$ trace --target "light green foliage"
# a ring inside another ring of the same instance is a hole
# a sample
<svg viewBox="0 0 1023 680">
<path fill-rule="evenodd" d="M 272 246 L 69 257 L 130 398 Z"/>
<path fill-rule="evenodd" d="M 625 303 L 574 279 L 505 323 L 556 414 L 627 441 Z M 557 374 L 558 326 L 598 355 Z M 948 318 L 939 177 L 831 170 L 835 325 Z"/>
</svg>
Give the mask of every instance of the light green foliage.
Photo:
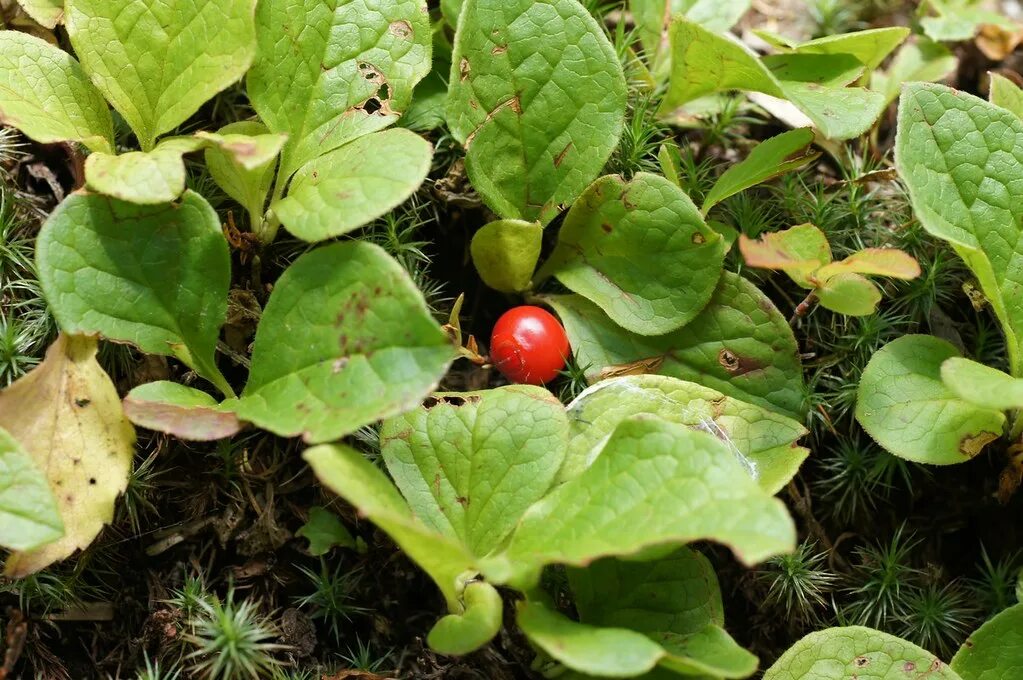
<svg viewBox="0 0 1023 680">
<path fill-rule="evenodd" d="M 874 354 L 861 376 L 856 407 L 856 417 L 862 427 L 882 446 L 895 455 L 917 462 L 942 465 L 964 462 L 977 455 L 987 444 L 1001 436 L 1006 417 L 1002 412 L 977 406 L 960 399 L 942 382 L 941 367 L 944 361 L 959 354 L 951 344 L 934 337 L 923 335 L 908 335 L 895 340 Z"/>
<path fill-rule="evenodd" d="M 817 159 L 820 154 L 810 149 L 814 138 L 813 131 L 807 128 L 799 128 L 778 135 L 758 144 L 743 161 L 731 166 L 722 174 L 704 200 L 701 211 L 704 216 L 718 203 L 751 187 L 799 168 Z"/>
<path fill-rule="evenodd" d="M 1001 371 L 961 357 L 953 357 L 946 360 L 941 367 L 941 378 L 945 385 L 959 398 L 982 408 L 998 410 L 1006 410 L 1023 408 L 1023 379 L 1014 378 Z"/>
<path fill-rule="evenodd" d="M 255 50 L 254 0 L 167 0 L 163 2 L 138 2 L 134 0 L 67 0 L 65 21 L 70 39 L 85 71 L 110 103 L 118 110 L 136 133 L 143 151 L 152 149 L 157 136 L 175 128 L 196 112 L 204 102 L 242 77 L 252 62 Z"/>
<path fill-rule="evenodd" d="M 291 233 L 306 241 L 319 241 L 346 233 L 390 211 L 403 202 L 419 188 L 429 172 L 432 156 L 432 145 L 423 138 L 406 129 L 392 129 L 363 136 L 306 164 L 293 176 L 288 197 L 272 205 L 271 209 Z"/>
<path fill-rule="evenodd" d="M 833 262 L 830 245 L 825 234 L 814 225 L 804 224 L 783 231 L 766 233 L 760 240 L 754 241 L 744 236 L 739 237 L 740 250 L 749 266 L 783 271 L 801 287 L 814 291 L 822 306 L 842 314 L 860 316 L 872 314 L 881 300 L 880 290 L 865 275 L 884 276 L 903 279 L 913 279 L 920 275 L 920 266 L 909 254 L 892 248 L 866 248 L 851 255 L 839 262 Z"/>
<path fill-rule="evenodd" d="M 528 290 L 532 284 L 532 276 L 541 252 L 543 229 L 539 223 L 519 220 L 497 220 L 484 225 L 473 237 L 471 243 L 471 254 L 478 273 L 486 285 L 500 292 L 513 293 Z"/>
<path fill-rule="evenodd" d="M 429 312 L 424 299 L 403 268 L 377 246 L 363 242 L 343 242 L 323 247 L 301 256 L 279 278 L 263 313 L 254 343 L 251 372 L 242 398 L 233 407 L 241 418 L 284 437 L 301 435 L 310 443 L 332 441 L 363 426 L 415 407 L 435 386 L 456 354 L 453 345 Z M 295 342 L 296 333 L 301 333 L 302 342 Z"/>
<path fill-rule="evenodd" d="M 124 398 L 123 405 L 126 416 L 136 425 L 191 441 L 214 441 L 232 436 L 241 430 L 242 425 L 234 414 L 220 409 L 217 401 L 206 393 L 171 381 L 158 381 L 137 386 Z"/>
<path fill-rule="evenodd" d="M 636 25 L 637 33 L 647 61 L 655 73 L 659 75 L 664 74 L 669 65 L 670 53 L 667 34 L 671 19 L 677 15 L 683 15 L 692 22 L 699 24 L 711 32 L 720 33 L 730 29 L 750 7 L 752 0 L 630 0 L 629 7 Z"/>
<path fill-rule="evenodd" d="M 17 0 L 18 3 L 33 20 L 45 27 L 52 29 L 63 20 L 64 10 L 64 0 Z"/>
<path fill-rule="evenodd" d="M 943 45 L 921 36 L 917 36 L 904 44 L 898 51 L 886 71 L 875 71 L 871 78 L 871 88 L 884 94 L 886 107 L 898 97 L 905 83 L 916 81 L 935 82 L 943 79 L 956 69 L 959 62 L 955 55 Z"/>
<path fill-rule="evenodd" d="M 1023 667 L 1023 604 L 1017 604 L 994 617 L 973 633 L 951 661 L 951 668 L 964 680 L 1011 680 L 1018 677 Z"/>
<path fill-rule="evenodd" d="M 1023 204 L 1017 199 L 1023 189 L 1023 122 L 1009 111 L 968 94 L 939 85 L 911 84 L 904 91 L 899 105 L 896 165 L 909 191 L 916 216 L 928 232 L 949 242 L 978 278 L 982 290 L 1002 324 L 1008 347 L 1011 374 L 1023 377 L 1023 271 L 1017 263 L 1023 253 Z"/>
<path fill-rule="evenodd" d="M 700 97 L 729 90 L 746 90 L 788 100 L 805 114 L 825 137 L 840 140 L 855 137 L 868 131 L 883 110 L 884 96 L 863 88 L 845 86 L 861 75 L 866 67 L 852 55 L 798 53 L 761 59 L 741 43 L 722 35 L 717 35 L 694 23 L 681 18 L 673 21 L 669 30 L 672 53 L 672 72 L 670 84 L 661 105 L 661 113 L 665 115 Z"/>
<path fill-rule="evenodd" d="M 216 213 L 200 195 L 187 191 L 179 203 L 143 207 L 92 194 L 74 193 L 52 213 L 40 233 L 37 244 L 37 264 L 42 288 L 61 329 L 68 333 L 99 334 L 108 339 L 132 343 L 149 354 L 174 355 L 230 396 L 230 389 L 216 367 L 213 357 L 219 332 L 226 315 L 231 262 Z"/>
<path fill-rule="evenodd" d="M 461 614 L 464 610 L 460 600 L 464 585 L 461 579 L 463 574 L 473 569 L 474 560 L 459 543 L 429 528 L 415 516 L 397 489 L 382 472 L 357 451 L 343 445 L 322 445 L 307 450 L 303 455 L 322 484 L 356 507 L 361 513 L 390 535 L 402 548 L 407 555 L 430 575 L 446 598 L 450 611 Z"/>
<path fill-rule="evenodd" d="M 1009 30 L 1019 29 L 1006 16 L 985 6 L 984 0 L 927 0 L 921 5 L 931 11 L 933 15 L 920 18 L 920 24 L 926 36 L 936 41 L 963 41 L 971 39 L 982 25 L 991 24 Z"/>
<path fill-rule="evenodd" d="M 293 173 L 309 161 L 363 135 L 382 129 L 397 121 L 410 102 L 415 85 L 430 71 L 431 31 L 425 0 L 354 0 L 346 2 L 324 2 L 320 0 L 262 0 L 257 7 L 257 57 L 247 79 L 248 91 L 255 109 L 271 131 L 290 136 L 281 161 L 279 192 Z"/>
<path fill-rule="evenodd" d="M 64 534 L 64 525 L 48 482 L 43 472 L 10 434 L 0 427 L 0 546 L 11 551 L 23 551 L 32 550 L 58 539 Z"/>
<path fill-rule="evenodd" d="M 990 73 L 990 100 L 992 104 L 1007 109 L 1013 113 L 1018 117 L 1023 118 L 1023 90 L 1010 80 L 1002 75 L 995 73 Z"/>
<path fill-rule="evenodd" d="M 910 29 L 903 27 L 885 27 L 844 34 L 828 36 L 794 45 L 789 49 L 796 54 L 816 54 L 851 55 L 869 71 L 876 69 L 890 53 L 894 51 L 910 35 Z"/>
<path fill-rule="evenodd" d="M 545 496 L 564 460 L 569 423 L 561 403 L 545 389 L 531 386 L 509 386 L 493 390 L 434 396 L 425 406 L 385 422 L 380 434 L 382 452 L 389 471 L 417 516 L 431 528 L 461 542 L 471 554 L 482 558 L 501 546 L 528 507 Z"/>
<path fill-rule="evenodd" d="M 959 676 L 933 655 L 907 641 L 873 629 L 853 626 L 841 628 L 832 628 L 807 635 L 787 651 L 764 675 L 764 680 L 854 680 L 858 679 L 899 680 L 906 678 L 926 678 L 930 680 L 960 680 Z"/>
<path fill-rule="evenodd" d="M 735 274 L 724 272 L 710 303 L 694 320 L 679 330 L 660 337 L 647 337 L 631 334 L 614 324 L 599 308 L 580 296 L 550 296 L 546 299 L 557 311 L 566 328 L 577 364 L 586 368 L 590 381 L 637 362 L 650 360 L 652 372 L 694 382 L 740 400 L 768 408 L 802 421 L 805 391 L 797 343 L 790 327 L 769 299 L 750 282 Z"/>
<path fill-rule="evenodd" d="M 308 552 L 315 557 L 327 554 L 333 547 L 342 547 L 355 549 L 357 545 L 356 540 L 337 516 L 325 508 L 318 506 L 310 508 L 308 521 L 296 532 L 296 536 L 303 537 L 309 541 Z"/>
<path fill-rule="evenodd" d="M 89 80 L 79 63 L 67 53 L 39 38 L 15 31 L 0 31 L 0 122 L 18 128 L 27 136 L 39 142 L 80 141 L 94 151 L 111 151 L 113 144 L 112 120 L 106 102 Z"/>
<path fill-rule="evenodd" d="M 89 189 L 122 201 L 151 205 L 168 203 L 179 197 L 185 190 L 186 173 L 182 156 L 200 149 L 203 145 L 199 139 L 182 137 L 164 139 L 150 152 L 137 151 L 118 155 L 94 153 L 87 157 L 85 167 L 87 184 Z"/>
<path fill-rule="evenodd" d="M 619 176 L 606 176 L 593 183 L 573 205 L 560 229 L 558 243 L 550 258 L 541 268 L 538 279 L 553 274 L 567 287 L 597 304 L 614 321 L 629 331 L 643 335 L 660 335 L 677 329 L 692 320 L 706 305 L 717 286 L 725 251 L 722 238 L 705 223 L 697 208 L 682 190 L 663 177 L 640 172 L 628 183 Z"/>
<path fill-rule="evenodd" d="M 447 111 L 448 124 L 454 136 L 466 146 L 466 169 L 473 186 L 499 217 L 546 223 L 585 189 L 601 170 L 618 141 L 623 128 L 626 104 L 626 82 L 614 49 L 595 20 L 576 0 L 466 0 L 455 42 Z"/>
<path fill-rule="evenodd" d="M 258 230 L 262 222 L 267 198 L 274 180 L 276 167 L 276 153 L 260 162 L 254 162 L 261 157 L 257 151 L 240 159 L 236 153 L 232 153 L 218 146 L 209 146 L 205 152 L 205 162 L 209 173 L 226 194 L 236 201 L 247 210 L 253 230 Z M 281 135 L 269 135 L 267 126 L 257 121 L 240 121 L 221 128 L 216 134 L 224 139 L 233 140 L 241 136 L 255 140 L 255 144 L 261 148 L 268 138 L 284 143 Z"/>
<path fill-rule="evenodd" d="M 699 385 L 664 376 L 640 375 L 605 380 L 585 391 L 568 406 L 571 429 L 567 456 L 559 477 L 562 481 L 574 478 L 590 465 L 600 452 L 604 441 L 623 420 L 644 413 L 711 433 L 726 443 L 732 454 L 767 493 L 777 493 L 793 476 L 810 452 L 796 443 L 807 432 L 798 422 L 759 406 L 746 403 Z"/>
<path fill-rule="evenodd" d="M 584 472 L 563 484 L 527 511 L 501 559 L 485 563 L 483 571 L 499 582 L 529 583 L 535 576 L 533 570 L 547 563 L 582 565 L 601 557 L 634 555 L 649 547 L 681 544 L 696 540 L 712 540 L 727 544 L 744 564 L 752 564 L 795 547 L 794 526 L 783 504 L 759 488 L 726 445 L 712 435 L 652 417 L 637 416 L 623 421 L 613 432 L 598 457 Z"/>
<path fill-rule="evenodd" d="M 468 583 L 462 594 L 464 613 L 447 615 L 438 621 L 429 633 L 427 641 L 431 648 L 443 654 L 456 655 L 467 654 L 478 649 L 495 637 L 501 628 L 503 617 L 503 602 L 497 590 L 488 583 L 477 581 Z"/>
</svg>

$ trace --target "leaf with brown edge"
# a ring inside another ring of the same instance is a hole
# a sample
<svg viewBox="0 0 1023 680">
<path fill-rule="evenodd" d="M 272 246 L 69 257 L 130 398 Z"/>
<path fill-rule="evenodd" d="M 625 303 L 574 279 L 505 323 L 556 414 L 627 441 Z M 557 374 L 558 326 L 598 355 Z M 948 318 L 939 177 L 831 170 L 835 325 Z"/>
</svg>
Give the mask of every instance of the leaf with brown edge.
<svg viewBox="0 0 1023 680">
<path fill-rule="evenodd" d="M 211 396 L 193 388 L 167 381 L 159 381 L 138 386 L 125 397 L 123 404 L 125 414 L 135 425 L 190 441 L 213 441 L 229 437 L 240 431 L 243 425 L 234 413 L 220 410 L 218 402 Z"/>
<path fill-rule="evenodd" d="M 805 288 L 814 288 L 809 276 L 815 271 L 832 262 L 832 256 L 830 246 L 824 233 L 813 224 L 802 224 L 783 231 L 766 233 L 758 240 L 753 240 L 741 234 L 739 238 L 739 248 L 748 265 L 752 267 L 784 271 L 788 275 L 799 285 Z"/>
<path fill-rule="evenodd" d="M 872 275 L 903 279 L 912 279 L 918 277 L 921 273 L 920 266 L 912 256 L 900 250 L 892 248 L 868 248 L 851 255 L 839 262 L 829 264 L 819 269 L 814 276 L 819 280 L 828 279 L 838 274 L 851 273 L 866 275 Z"/>
<path fill-rule="evenodd" d="M 6 575 L 15 578 L 27 576 L 88 546 L 113 516 L 115 499 L 126 487 L 134 451 L 135 431 L 123 412 L 116 388 L 96 360 L 97 340 L 91 337 L 62 334 L 48 350 L 44 361 L 31 372 L 0 393 L 0 427 L 5 428 L 37 463 L 47 476 L 65 526 L 64 537 L 39 549 L 13 553 L 6 563 Z"/>
</svg>

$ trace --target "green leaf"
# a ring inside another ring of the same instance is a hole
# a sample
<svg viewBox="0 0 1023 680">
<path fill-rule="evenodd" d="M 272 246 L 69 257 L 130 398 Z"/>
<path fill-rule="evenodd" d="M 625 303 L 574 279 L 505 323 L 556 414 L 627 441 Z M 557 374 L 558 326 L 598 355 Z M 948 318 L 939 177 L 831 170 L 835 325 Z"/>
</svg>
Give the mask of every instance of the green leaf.
<svg viewBox="0 0 1023 680">
<path fill-rule="evenodd" d="M 149 206 L 136 205 L 93 194 L 77 193 L 70 196 L 51 214 L 39 235 L 36 256 L 41 285 L 60 328 L 70 334 L 99 334 L 110 340 L 132 343 L 146 353 L 175 356 L 230 396 L 234 396 L 215 364 L 214 355 L 220 328 L 225 320 L 230 279 L 230 257 L 217 214 L 200 195 L 187 191 L 178 203 Z"/>
<path fill-rule="evenodd" d="M 34 21 L 47 28 L 54 29 L 58 23 L 62 22 L 64 14 L 64 0 L 16 0 L 22 8 Z"/>
<path fill-rule="evenodd" d="M 575 0 L 466 0 L 455 41 L 447 113 L 448 123 L 454 137 L 466 146 L 466 169 L 473 186 L 500 218 L 547 222 L 584 190 L 602 169 L 622 134 L 626 105 L 626 83 L 616 52 L 596 20 Z"/>
<path fill-rule="evenodd" d="M 814 290 L 822 306 L 832 311 L 849 316 L 868 316 L 875 312 L 882 296 L 880 291 L 874 283 L 859 274 L 851 273 L 840 273 L 829 278 Z"/>
<path fill-rule="evenodd" d="M 851 55 L 864 65 L 868 72 L 877 68 L 889 54 L 902 44 L 910 33 L 910 29 L 903 27 L 886 27 L 824 37 L 798 44 L 793 48 L 795 52 L 806 54 L 846 54 Z"/>
<path fill-rule="evenodd" d="M 828 629 L 807 635 L 785 652 L 764 675 L 764 680 L 855 680 L 859 678 L 926 678 L 930 680 L 960 680 L 959 676 L 930 653 L 903 639 L 873 629 L 854 626 Z"/>
<path fill-rule="evenodd" d="M 792 130 L 771 138 L 757 145 L 745 160 L 732 166 L 722 174 L 705 198 L 701 211 L 705 216 L 718 203 L 749 188 L 799 168 L 815 160 L 820 154 L 810 149 L 814 136 L 812 130 L 805 128 Z"/>
<path fill-rule="evenodd" d="M 688 103 L 707 95 L 728 90 L 752 91 L 788 100 L 808 116 L 824 137 L 837 140 L 853 138 L 869 130 L 882 111 L 884 103 L 883 95 L 861 88 L 829 87 L 805 80 L 814 69 L 823 68 L 834 77 L 839 73 L 847 73 L 843 79 L 849 79 L 850 72 L 840 70 L 833 74 L 831 69 L 836 63 L 832 55 L 820 55 L 819 60 L 805 59 L 813 55 L 805 54 L 798 60 L 775 60 L 778 64 L 799 65 L 798 69 L 775 74 L 751 51 L 742 44 L 725 36 L 712 33 L 700 26 L 682 18 L 672 21 L 669 31 L 672 48 L 672 71 L 670 85 L 662 101 L 660 113 L 666 115 Z M 786 74 L 795 79 L 783 79 Z"/>
<path fill-rule="evenodd" d="M 911 41 L 904 44 L 895 55 L 887 71 L 874 71 L 871 81 L 871 88 L 885 95 L 885 108 L 899 96 L 904 83 L 915 81 L 933 82 L 944 79 L 958 67 L 958 59 L 943 45 L 921 36 L 915 36 Z"/>
<path fill-rule="evenodd" d="M 681 14 L 712 32 L 719 33 L 729 30 L 744 15 L 751 5 L 751 0 L 630 0 L 629 7 L 636 25 L 638 36 L 648 63 L 652 65 L 655 72 L 660 73 L 668 66 L 666 59 L 669 55 L 667 35 L 668 27 L 673 16 Z"/>
<path fill-rule="evenodd" d="M 559 475 L 561 481 L 573 479 L 589 466 L 600 452 L 603 442 L 621 422 L 632 416 L 644 413 L 711 433 L 723 441 L 743 468 L 769 494 L 777 493 L 790 481 L 810 452 L 796 442 L 808 432 L 800 423 L 759 406 L 743 402 L 706 387 L 664 376 L 640 375 L 601 381 L 578 396 L 567 408 L 571 426 L 567 457 Z"/>
<path fill-rule="evenodd" d="M 199 139 L 183 137 L 174 137 L 163 140 L 150 152 L 130 152 L 119 155 L 103 153 L 92 153 L 85 162 L 86 181 L 88 188 L 98 193 L 131 203 L 151 205 L 168 203 L 178 198 L 185 190 L 186 172 L 182 155 L 199 150 L 203 145 Z"/>
<path fill-rule="evenodd" d="M 111 151 L 113 147 L 112 119 L 107 104 L 98 90 L 93 86 L 77 61 L 64 51 L 39 38 L 15 31 L 0 31 L 0 122 L 17 128 L 30 138 L 41 143 L 78 140 L 94 151 Z"/>
<path fill-rule="evenodd" d="M 753 564 L 794 548 L 795 528 L 783 504 L 760 489 L 725 444 L 712 435 L 652 417 L 635 416 L 620 423 L 592 464 L 578 476 L 563 484 L 529 509 L 512 537 L 505 553 L 482 568 L 498 582 L 529 582 L 539 566 L 555 563 L 581 566 L 601 557 L 634 555 L 649 547 L 681 544 L 697 540 L 713 540 L 728 545 L 743 564 Z"/>
<path fill-rule="evenodd" d="M 422 296 L 403 268 L 376 245 L 352 241 L 328 245 L 302 255 L 280 277 L 263 312 L 254 343 L 251 372 L 243 396 L 234 406 L 239 417 L 283 437 L 302 435 L 310 444 L 335 440 L 377 420 L 393 416 L 415 407 L 434 389 L 456 353 L 448 337 L 432 317 Z M 302 343 L 295 343 L 296 332 L 301 334 Z"/>
<path fill-rule="evenodd" d="M 175 128 L 195 113 L 203 103 L 239 79 L 252 63 L 255 50 L 254 16 L 256 0 L 209 0 L 200 3 L 189 0 L 174 0 L 156 3 L 141 3 L 134 0 L 66 0 L 66 25 L 70 39 L 86 73 L 137 134 L 142 150 L 151 150 L 157 136 Z"/>
<path fill-rule="evenodd" d="M 657 643 L 641 633 L 622 628 L 595 627 L 575 622 L 537 602 L 526 602 L 520 606 L 517 618 L 518 625 L 531 641 L 550 656 L 572 669 L 598 677 L 633 677 L 652 670 L 666 653 Z"/>
<path fill-rule="evenodd" d="M 271 205 L 272 210 L 291 233 L 304 240 L 314 242 L 342 235 L 389 212 L 410 197 L 420 186 L 429 172 L 433 153 L 432 144 L 409 130 L 399 128 L 366 135 L 309 162 L 294 175 L 288 197 Z"/>
<path fill-rule="evenodd" d="M 234 414 L 220 409 L 218 402 L 210 395 L 190 387 L 168 381 L 158 381 L 139 386 L 130 391 L 123 401 L 124 414 L 135 425 L 174 436 L 180 439 L 191 441 L 213 441 L 230 437 L 242 430 L 242 425 Z"/>
<path fill-rule="evenodd" d="M 48 349 L 44 361 L 0 393 L 0 427 L 19 443 L 48 481 L 64 525 L 63 537 L 34 549 L 14 553 L 6 560 L 4 576 L 22 579 L 89 546 L 106 524 L 113 521 L 115 502 L 127 486 L 135 450 L 135 432 L 123 413 L 115 385 L 96 360 L 98 340 L 93 337 L 73 336 L 62 333 Z"/>
<path fill-rule="evenodd" d="M 471 554 L 483 557 L 502 545 L 528 507 L 545 496 L 564 460 L 569 424 L 563 405 L 551 393 L 539 387 L 516 385 L 486 391 L 436 395 L 424 406 L 385 422 L 380 432 L 381 450 L 389 471 L 417 516 L 434 530 L 461 541 Z"/>
<path fill-rule="evenodd" d="M 814 274 L 814 278 L 819 281 L 825 281 L 836 275 L 849 273 L 897 278 L 907 280 L 918 277 L 921 272 L 919 265 L 915 259 L 903 251 L 892 248 L 867 248 L 853 254 L 839 262 L 829 264 L 823 267 Z"/>
<path fill-rule="evenodd" d="M 484 225 L 473 237 L 471 244 L 471 253 L 476 270 L 486 285 L 500 292 L 515 293 L 529 290 L 532 284 L 532 277 L 541 252 L 543 229 L 539 223 L 516 220 L 498 220 Z"/>
<path fill-rule="evenodd" d="M 832 261 L 831 249 L 826 236 L 822 231 L 812 224 L 803 224 L 781 231 L 764 233 L 760 239 L 755 241 L 743 235 L 739 236 L 739 248 L 747 264 L 752 267 L 783 271 L 798 285 L 804 288 L 814 288 L 815 284 L 811 279 L 812 274 Z"/>
<path fill-rule="evenodd" d="M 734 398 L 774 410 L 801 421 L 804 413 L 805 390 L 798 347 L 790 326 L 768 298 L 750 282 L 735 274 L 725 271 L 709 304 L 693 321 L 678 331 L 660 337 L 645 337 L 631 334 L 618 327 L 597 307 L 580 296 L 550 296 L 546 299 L 557 311 L 566 328 L 576 361 L 585 368 L 587 376 L 592 382 L 604 371 L 644 359 L 660 361 L 655 372 L 700 384 Z"/>
<path fill-rule="evenodd" d="M 1023 408 L 1023 379 L 1016 379 L 1001 371 L 961 357 L 953 357 L 946 360 L 941 366 L 941 378 L 945 385 L 959 398 L 981 408 L 1003 411 Z"/>
<path fill-rule="evenodd" d="M 362 514 L 391 536 L 408 556 L 429 574 L 443 593 L 452 612 L 461 613 L 464 609 L 460 601 L 461 581 L 464 573 L 473 571 L 473 560 L 458 543 L 430 529 L 417 519 L 399 492 L 383 473 L 360 453 L 344 445 L 323 445 L 305 450 L 303 456 L 323 485 L 349 502 Z"/>
<path fill-rule="evenodd" d="M 1023 120 L 1023 90 L 1009 79 L 997 73 L 990 73 L 990 100 L 992 104 L 1007 109 Z"/>
<path fill-rule="evenodd" d="M 1005 334 L 1012 375 L 1023 377 L 1023 270 L 1014 264 L 1023 254 L 1023 202 L 1016 200 L 1016 187 L 1023 175 L 1023 122 L 1011 112 L 968 94 L 939 85 L 911 84 L 904 89 L 899 108 L 896 165 L 909 191 L 916 217 L 928 232 L 951 243 L 977 277 L 982 290 L 1000 320 Z"/>
<path fill-rule="evenodd" d="M 747 678 L 756 672 L 760 660 L 754 655 L 743 648 L 721 627 L 714 625 L 708 625 L 699 631 L 688 635 L 682 635 L 675 633 L 663 633 L 652 636 L 668 654 L 661 662 L 662 666 L 684 675 L 709 675 L 713 677 L 736 679 Z"/>
<path fill-rule="evenodd" d="M 462 655 L 470 653 L 478 649 L 495 637 L 501 628 L 503 616 L 503 603 L 499 593 L 494 587 L 484 582 L 475 581 L 468 584 L 462 594 L 464 612 L 460 614 L 449 614 L 437 622 L 428 635 L 427 642 L 432 649 L 446 655 Z"/>
<path fill-rule="evenodd" d="M 646 173 L 639 173 L 629 182 L 616 175 L 603 177 L 590 186 L 571 208 L 561 228 L 556 249 L 537 275 L 538 281 L 553 274 L 567 287 L 596 303 L 617 323 L 628 330 L 644 335 L 660 335 L 676 329 L 691 321 L 707 304 L 719 280 L 724 256 L 724 245 L 721 237 L 706 224 L 696 207 L 682 190 L 663 177 Z"/>
<path fill-rule="evenodd" d="M 971 39 L 983 24 L 991 24 L 1009 30 L 1019 30 L 1012 21 L 998 12 L 989 10 L 974 0 L 929 0 L 925 5 L 937 15 L 920 18 L 920 25 L 927 36 L 936 41 L 963 41 Z"/>
<path fill-rule="evenodd" d="M 951 669 L 965 680 L 1011 680 L 1018 677 L 1023 664 L 1023 604 L 1018 604 L 1003 611 L 985 623 L 970 636 L 951 661 Z"/>
<path fill-rule="evenodd" d="M 304 164 L 361 136 L 382 129 L 397 121 L 410 103 L 415 86 L 430 70 L 432 38 L 425 0 L 352 0 L 345 2 L 324 2 L 320 0 L 261 0 L 257 10 L 257 57 L 247 80 L 247 90 L 260 117 L 273 132 L 288 134 L 289 140 L 283 153 L 278 190 Z"/>
<path fill-rule="evenodd" d="M 308 553 L 314 556 L 321 556 L 330 552 L 332 548 L 337 547 L 356 549 L 357 544 L 356 540 L 345 526 L 335 514 L 320 506 L 315 506 L 310 508 L 308 521 L 296 532 L 296 536 L 306 538 L 309 542 Z"/>
<path fill-rule="evenodd" d="M 59 512 L 54 495 L 44 474 L 32 458 L 6 430 L 0 427 L 0 546 L 10 551 L 26 551 L 35 549 L 59 539 L 64 535 L 64 524 Z"/>
<path fill-rule="evenodd" d="M 256 151 L 241 157 L 219 146 L 209 146 L 205 152 L 205 162 L 210 175 L 225 193 L 245 208 L 248 213 L 252 230 L 258 230 L 263 219 L 267 198 L 274 180 L 276 167 L 276 151 L 270 158 L 263 158 L 261 153 L 273 139 L 277 142 L 277 152 L 284 140 L 281 135 L 270 135 L 265 125 L 256 121 L 240 121 L 221 128 L 217 133 L 222 139 L 233 140 L 239 137 L 255 141 Z"/>
<path fill-rule="evenodd" d="M 894 455 L 917 462 L 940 465 L 964 462 L 980 453 L 984 446 L 1001 436 L 1006 417 L 1000 411 L 978 407 L 958 398 L 941 380 L 941 367 L 944 361 L 959 354 L 951 344 L 934 337 L 923 335 L 907 335 L 890 343 L 874 354 L 862 375 L 857 396 L 856 417 L 863 428 L 882 446 Z"/>
</svg>

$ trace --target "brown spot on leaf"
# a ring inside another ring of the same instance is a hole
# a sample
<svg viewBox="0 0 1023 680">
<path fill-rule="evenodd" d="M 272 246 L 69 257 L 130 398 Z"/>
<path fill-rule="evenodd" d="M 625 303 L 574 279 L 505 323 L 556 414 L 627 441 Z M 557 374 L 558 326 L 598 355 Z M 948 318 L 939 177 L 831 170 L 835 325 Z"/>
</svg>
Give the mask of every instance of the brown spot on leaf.
<svg viewBox="0 0 1023 680">
<path fill-rule="evenodd" d="M 87 398 L 75 398 L 75 403 L 79 408 L 83 408 L 88 406 L 91 402 L 91 400 Z"/>
<path fill-rule="evenodd" d="M 733 377 L 737 377 L 763 368 L 763 364 L 759 361 L 750 357 L 745 357 L 738 355 L 726 348 L 719 351 L 718 360 L 720 365 Z"/>
<path fill-rule="evenodd" d="M 89 484 L 92 485 L 96 485 L 97 483 L 96 477 L 95 479 L 94 477 L 89 479 Z"/>
<path fill-rule="evenodd" d="M 463 406 L 468 403 L 473 404 L 478 403 L 481 398 L 479 395 L 467 395 L 463 396 L 455 395 L 447 395 L 445 396 L 432 396 L 427 398 L 423 403 L 424 408 L 429 409 L 442 404 L 457 407 Z"/>
<path fill-rule="evenodd" d="M 907 673 L 913 672 L 916 668 L 915 662 L 910 661 L 906 661 L 903 665 L 903 671 Z"/>
<path fill-rule="evenodd" d="M 508 49 L 506 45 L 496 45 L 492 50 L 492 55 L 500 55 L 506 53 Z"/>
<path fill-rule="evenodd" d="M 613 229 L 612 225 L 606 222 L 605 222 L 601 224 L 601 228 L 604 232 L 608 234 L 612 233 Z"/>
<path fill-rule="evenodd" d="M 858 668 L 863 668 L 869 665 L 871 660 L 864 656 L 860 656 L 853 660 L 854 665 Z"/>
<path fill-rule="evenodd" d="M 345 368 L 349 361 L 349 357 L 340 357 L 334 361 L 332 365 L 332 373 L 336 374 L 340 372 Z"/>
<path fill-rule="evenodd" d="M 460 76 L 461 80 L 464 81 L 468 78 L 471 72 L 471 67 L 469 61 L 463 57 L 460 62 L 459 66 Z"/>
<path fill-rule="evenodd" d="M 966 435 L 960 440 L 959 447 L 960 453 L 969 458 L 973 458 L 981 452 L 986 445 L 995 440 L 998 439 L 999 435 L 991 432 L 982 431 L 975 435 Z"/>
<path fill-rule="evenodd" d="M 573 142 L 570 141 L 558 155 L 554 159 L 554 165 L 556 169 L 562 164 L 573 145 Z"/>
<path fill-rule="evenodd" d="M 467 507 L 469 503 L 469 499 L 466 497 L 460 496 L 456 498 L 456 500 L 463 508 Z"/>
<path fill-rule="evenodd" d="M 389 31 L 397 37 L 404 39 L 409 39 L 414 35 L 414 31 L 410 23 L 405 20 L 393 21 L 389 26 Z"/>
<path fill-rule="evenodd" d="M 698 232 L 693 234 L 692 239 L 692 243 L 699 245 L 706 243 L 706 238 L 700 233 Z"/>
</svg>

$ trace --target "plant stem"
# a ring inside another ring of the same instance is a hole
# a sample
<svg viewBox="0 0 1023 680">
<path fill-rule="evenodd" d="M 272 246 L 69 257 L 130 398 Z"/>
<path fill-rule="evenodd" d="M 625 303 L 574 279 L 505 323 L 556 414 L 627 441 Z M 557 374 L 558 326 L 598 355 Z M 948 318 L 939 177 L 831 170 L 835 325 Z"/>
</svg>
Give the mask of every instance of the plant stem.
<svg viewBox="0 0 1023 680">
<path fill-rule="evenodd" d="M 811 291 L 796 307 L 792 315 L 789 320 L 789 325 L 794 326 L 797 320 L 809 313 L 818 300 L 817 296 L 815 291 Z"/>
</svg>

